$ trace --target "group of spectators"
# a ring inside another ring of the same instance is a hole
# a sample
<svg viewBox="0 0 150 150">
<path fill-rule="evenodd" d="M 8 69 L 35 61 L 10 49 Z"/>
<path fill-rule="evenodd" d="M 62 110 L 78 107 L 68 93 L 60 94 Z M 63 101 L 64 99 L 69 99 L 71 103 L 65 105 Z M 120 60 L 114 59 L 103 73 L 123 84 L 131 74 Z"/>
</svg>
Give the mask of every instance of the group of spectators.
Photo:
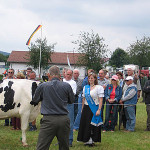
<svg viewBox="0 0 150 150">
<path fill-rule="evenodd" d="M 83 144 L 90 146 L 94 146 L 96 142 L 101 142 L 101 128 L 104 132 L 108 131 L 115 132 L 115 125 L 117 124 L 118 116 L 118 105 L 120 105 L 123 110 L 124 114 L 124 120 L 122 116 L 124 124 L 124 132 L 135 132 L 136 116 L 136 106 L 138 99 L 140 96 L 141 86 L 139 78 L 134 72 L 132 68 L 128 68 L 127 72 L 128 74 L 124 80 L 123 75 L 121 72 L 118 72 L 110 78 L 112 79 L 105 79 L 106 73 L 103 69 L 99 71 L 99 78 L 93 69 L 89 69 L 87 77 L 82 81 L 79 77 L 79 72 L 77 69 L 73 70 L 64 68 L 63 71 L 63 79 L 60 78 L 60 72 L 58 66 L 52 66 L 49 70 L 49 74 L 48 74 L 50 82 L 41 84 L 37 89 L 34 96 L 33 101 L 36 105 L 40 100 L 42 104 L 41 113 L 43 117 L 41 121 L 41 126 L 38 140 L 37 149 L 39 150 L 44 149 L 48 149 L 55 135 L 57 137 L 60 149 L 69 149 L 69 146 L 72 146 L 73 138 L 73 131 L 78 130 L 77 141 L 85 142 Z M 105 102 L 106 104 L 105 120 L 103 116 Z M 49 95 L 44 91 L 48 88 L 47 93 L 49 90 Z M 57 121 L 51 122 L 52 118 Z M 59 100 L 61 104 L 57 105 Z M 66 120 L 62 126 L 62 122 Z M 71 121 L 69 123 L 67 118 Z M 42 96 L 42 102 L 40 97 Z M 61 126 L 58 125 L 60 122 Z M 48 105 L 47 103 L 51 103 Z M 144 93 L 144 87 L 143 90 Z"/>
<path fill-rule="evenodd" d="M 141 90 L 146 104 L 147 116 L 147 126 L 146 131 L 150 131 L 150 81 L 146 79 L 144 84 L 142 78 L 142 74 L 139 78 L 130 67 L 127 70 L 127 75 L 124 80 L 122 72 L 118 72 L 109 79 L 106 74 L 105 70 L 101 69 L 98 76 L 93 69 L 89 69 L 86 77 L 82 81 L 79 77 L 79 70 L 75 69 L 73 71 L 70 69 L 64 68 L 62 73 L 63 77 L 62 79 L 59 68 L 56 66 L 52 66 L 49 70 L 48 77 L 49 81 L 43 83 L 38 86 L 35 92 L 33 99 L 33 103 L 38 104 L 41 100 L 41 113 L 43 117 L 40 122 L 41 126 L 37 145 L 37 150 L 49 149 L 51 142 L 56 135 L 58 142 L 60 150 L 68 150 L 72 146 L 73 140 L 73 132 L 78 130 L 77 141 L 85 142 L 83 144 L 90 146 L 94 146 L 96 142 L 101 142 L 101 130 L 104 132 L 110 131 L 113 132 L 115 131 L 115 127 L 118 121 L 118 111 L 120 107 L 124 113 L 119 115 L 124 115 L 122 118 L 124 128 L 124 132 L 135 132 L 136 116 L 136 105 L 140 95 Z M 31 72 L 27 70 L 27 78 L 31 79 Z M 32 122 L 32 126 L 34 126 L 36 122 Z M 104 113 L 104 107 L 106 103 L 106 108 Z M 105 120 L 103 115 L 105 112 Z M 11 69 L 8 73 L 12 71 Z"/>
</svg>

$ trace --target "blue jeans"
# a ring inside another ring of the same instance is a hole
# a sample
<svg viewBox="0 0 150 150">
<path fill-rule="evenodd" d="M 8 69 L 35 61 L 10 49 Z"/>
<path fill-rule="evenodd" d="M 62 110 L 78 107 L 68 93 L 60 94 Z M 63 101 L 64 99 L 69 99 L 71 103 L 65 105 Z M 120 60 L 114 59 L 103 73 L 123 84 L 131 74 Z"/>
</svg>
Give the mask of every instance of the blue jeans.
<svg viewBox="0 0 150 150">
<path fill-rule="evenodd" d="M 69 144 L 72 144 L 73 140 L 73 131 L 74 117 L 74 104 L 68 104 L 67 107 L 68 113 L 69 111 L 68 116 L 70 120 L 70 127 L 69 140 Z"/>
<path fill-rule="evenodd" d="M 81 116 L 82 103 L 82 99 L 81 94 L 79 94 L 78 99 L 78 112 L 75 120 L 73 129 L 78 130 L 79 128 Z"/>
<path fill-rule="evenodd" d="M 117 111 L 117 105 L 115 105 L 107 103 L 106 106 L 106 112 L 105 117 L 104 130 L 108 131 L 109 130 L 114 130 L 115 128 L 116 118 L 115 120 Z M 110 125 L 109 122 L 109 121 L 111 121 Z"/>
<path fill-rule="evenodd" d="M 125 115 L 127 120 L 126 123 L 126 130 L 133 131 L 134 131 L 135 127 L 136 120 L 135 113 L 135 106 L 127 106 L 129 107 L 125 107 Z"/>
</svg>

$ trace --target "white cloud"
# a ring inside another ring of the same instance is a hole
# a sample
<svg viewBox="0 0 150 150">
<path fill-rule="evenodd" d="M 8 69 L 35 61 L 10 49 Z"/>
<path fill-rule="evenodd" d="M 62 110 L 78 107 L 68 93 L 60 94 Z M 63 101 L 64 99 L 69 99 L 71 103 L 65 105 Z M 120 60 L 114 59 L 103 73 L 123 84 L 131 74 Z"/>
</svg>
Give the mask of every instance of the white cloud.
<svg viewBox="0 0 150 150">
<path fill-rule="evenodd" d="M 1 50 L 9 52 L 13 50 L 29 50 L 25 44 L 27 40 L 31 34 L 39 24 L 43 23 L 43 37 L 46 37 L 48 41 L 48 44 L 57 43 L 55 51 L 72 51 L 75 45 L 70 42 L 78 39 L 78 34 L 82 31 L 91 32 L 91 30 L 103 37 L 109 49 L 113 51 L 118 47 L 125 49 L 129 46 L 129 44 L 136 40 L 136 37 L 141 39 L 143 35 L 150 36 L 150 29 L 149 31 L 150 21 L 149 17 L 150 13 L 149 7 L 150 5 L 150 1 L 146 0 L 141 1 L 139 0 L 128 0 L 124 1 L 120 0 L 90 0 L 84 1 L 78 0 L 74 1 L 66 0 L 35 0 L 0 0 L 0 8 L 1 28 L 0 32 L 1 40 L 0 39 Z M 33 37 L 31 42 L 33 42 L 40 36 L 40 32 L 37 32 Z"/>
</svg>

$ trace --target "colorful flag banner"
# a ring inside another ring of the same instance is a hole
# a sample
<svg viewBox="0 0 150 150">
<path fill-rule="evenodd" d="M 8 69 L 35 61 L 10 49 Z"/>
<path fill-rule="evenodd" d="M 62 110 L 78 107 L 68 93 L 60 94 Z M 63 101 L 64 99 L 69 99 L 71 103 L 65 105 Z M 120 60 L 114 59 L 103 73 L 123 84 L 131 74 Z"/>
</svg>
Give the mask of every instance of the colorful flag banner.
<svg viewBox="0 0 150 150">
<path fill-rule="evenodd" d="M 42 27 L 42 25 L 38 25 L 38 26 L 31 35 L 26 43 L 27 46 L 28 44 L 29 46 L 31 39 L 36 32 Z"/>
</svg>

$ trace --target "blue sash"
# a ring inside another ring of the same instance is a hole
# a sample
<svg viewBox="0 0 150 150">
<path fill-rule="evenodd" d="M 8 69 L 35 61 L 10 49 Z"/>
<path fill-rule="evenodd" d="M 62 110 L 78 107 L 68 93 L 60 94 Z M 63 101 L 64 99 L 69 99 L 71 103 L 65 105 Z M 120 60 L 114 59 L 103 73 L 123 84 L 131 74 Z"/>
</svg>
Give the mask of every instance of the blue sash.
<svg viewBox="0 0 150 150">
<path fill-rule="evenodd" d="M 98 109 L 99 105 L 96 105 L 90 94 L 90 85 L 86 85 L 85 88 L 85 97 L 90 108 L 93 114 L 93 116 L 91 122 L 92 125 L 97 126 L 104 124 L 103 123 L 101 116 L 101 112 L 100 110 L 100 115 L 98 116 L 96 116 L 96 113 Z"/>
</svg>

